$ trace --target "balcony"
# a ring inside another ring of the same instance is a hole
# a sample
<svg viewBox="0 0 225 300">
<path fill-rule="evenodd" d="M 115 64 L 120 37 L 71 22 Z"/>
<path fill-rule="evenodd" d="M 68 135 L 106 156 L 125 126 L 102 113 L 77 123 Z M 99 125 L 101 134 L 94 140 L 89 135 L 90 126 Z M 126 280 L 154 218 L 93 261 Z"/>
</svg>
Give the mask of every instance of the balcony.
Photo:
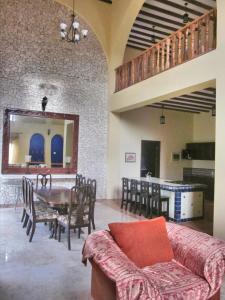
<svg viewBox="0 0 225 300">
<path fill-rule="evenodd" d="M 134 84 L 142 81 L 186 62 L 209 52 L 216 48 L 216 10 L 213 9 L 177 31 L 161 41 L 130 61 L 120 66 L 115 70 L 116 76 L 115 92 L 120 91 Z"/>
</svg>

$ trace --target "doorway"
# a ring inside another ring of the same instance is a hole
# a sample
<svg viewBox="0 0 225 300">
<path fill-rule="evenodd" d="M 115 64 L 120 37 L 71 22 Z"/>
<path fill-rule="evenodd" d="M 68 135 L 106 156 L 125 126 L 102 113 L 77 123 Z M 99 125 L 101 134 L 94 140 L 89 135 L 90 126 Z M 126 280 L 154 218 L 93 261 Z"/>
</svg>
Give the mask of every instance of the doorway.
<svg viewBox="0 0 225 300">
<path fill-rule="evenodd" d="M 141 166 L 140 175 L 141 177 L 145 177 L 148 172 L 150 172 L 152 177 L 156 177 L 159 178 L 160 174 L 160 142 L 158 141 L 154 141 L 142 140 L 141 143 Z"/>
<path fill-rule="evenodd" d="M 62 167 L 63 165 L 63 138 L 61 135 L 55 134 L 57 135 L 54 135 L 51 141 L 51 167 Z"/>
</svg>

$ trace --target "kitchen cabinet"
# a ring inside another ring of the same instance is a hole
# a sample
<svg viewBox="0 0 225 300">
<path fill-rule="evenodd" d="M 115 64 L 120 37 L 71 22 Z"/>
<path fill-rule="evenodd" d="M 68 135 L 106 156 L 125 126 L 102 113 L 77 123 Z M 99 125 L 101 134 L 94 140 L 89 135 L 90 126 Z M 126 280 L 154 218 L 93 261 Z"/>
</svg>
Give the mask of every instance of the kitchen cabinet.
<svg viewBox="0 0 225 300">
<path fill-rule="evenodd" d="M 187 157 L 182 157 L 184 158 L 188 158 L 194 160 L 215 160 L 215 142 L 205 142 L 201 143 L 187 143 L 186 146 L 186 153 L 188 154 Z"/>
<path fill-rule="evenodd" d="M 203 193 L 201 192 L 193 192 L 195 193 L 183 192 L 185 193 L 181 193 L 181 219 L 186 219 L 191 218 L 202 217 L 203 215 Z"/>
</svg>

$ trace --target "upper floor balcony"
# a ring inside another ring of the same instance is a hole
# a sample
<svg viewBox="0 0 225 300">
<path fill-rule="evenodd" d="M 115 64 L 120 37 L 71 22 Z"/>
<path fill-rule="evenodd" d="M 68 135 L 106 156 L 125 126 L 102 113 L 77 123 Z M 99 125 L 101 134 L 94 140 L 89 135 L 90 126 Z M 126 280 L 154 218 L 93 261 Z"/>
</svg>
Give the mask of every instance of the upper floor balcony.
<svg viewBox="0 0 225 300">
<path fill-rule="evenodd" d="M 122 90 L 134 84 L 142 81 L 181 64 L 198 57 L 211 51 L 216 48 L 216 10 L 212 9 L 200 17 L 189 23 L 166 38 L 155 44 L 140 55 L 120 66 L 115 70 L 116 76 L 115 92 Z"/>
</svg>

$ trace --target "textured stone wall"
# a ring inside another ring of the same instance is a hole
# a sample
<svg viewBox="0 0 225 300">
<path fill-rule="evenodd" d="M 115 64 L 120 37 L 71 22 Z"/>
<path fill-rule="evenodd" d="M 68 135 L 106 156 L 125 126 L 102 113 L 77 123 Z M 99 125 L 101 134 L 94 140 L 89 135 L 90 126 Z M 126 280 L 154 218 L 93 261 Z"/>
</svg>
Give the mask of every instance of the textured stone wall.
<svg viewBox="0 0 225 300">
<path fill-rule="evenodd" d="M 59 33 L 59 25 L 61 21 L 69 23 L 71 11 L 52 0 L 0 0 L 0 118 L 1 129 L 0 136 L 0 149 L 2 149 L 2 126 L 3 108 L 5 107 L 41 110 L 41 99 L 46 95 L 49 99 L 46 111 L 76 114 L 80 115 L 78 171 L 83 174 L 97 179 L 98 187 L 98 198 L 104 198 L 106 189 L 106 158 L 107 136 L 107 63 L 101 46 L 96 37 L 87 24 L 80 18 L 81 27 L 89 29 L 88 39 L 83 40 L 77 45 L 61 41 Z"/>
</svg>

